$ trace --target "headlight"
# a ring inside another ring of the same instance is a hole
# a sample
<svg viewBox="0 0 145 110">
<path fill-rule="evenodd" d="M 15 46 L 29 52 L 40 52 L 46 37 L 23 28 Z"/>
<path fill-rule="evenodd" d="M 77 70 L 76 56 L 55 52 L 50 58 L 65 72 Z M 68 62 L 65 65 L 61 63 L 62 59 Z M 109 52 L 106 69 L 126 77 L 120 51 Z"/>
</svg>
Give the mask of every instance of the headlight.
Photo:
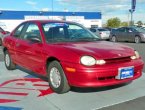
<svg viewBox="0 0 145 110">
<path fill-rule="evenodd" d="M 81 59 L 81 63 L 86 66 L 92 66 L 96 64 L 96 62 L 95 58 L 94 58 L 90 56 L 82 56 Z"/>
<path fill-rule="evenodd" d="M 140 56 L 138 52 L 136 51 L 135 50 L 135 55 L 130 57 L 132 58 L 130 59 L 134 60 L 139 58 Z"/>
<path fill-rule="evenodd" d="M 105 60 L 97 60 L 94 58 L 90 56 L 84 56 L 82 57 L 81 58 L 81 63 L 86 66 L 92 66 L 96 64 L 98 65 L 102 65 L 106 63 Z"/>
</svg>

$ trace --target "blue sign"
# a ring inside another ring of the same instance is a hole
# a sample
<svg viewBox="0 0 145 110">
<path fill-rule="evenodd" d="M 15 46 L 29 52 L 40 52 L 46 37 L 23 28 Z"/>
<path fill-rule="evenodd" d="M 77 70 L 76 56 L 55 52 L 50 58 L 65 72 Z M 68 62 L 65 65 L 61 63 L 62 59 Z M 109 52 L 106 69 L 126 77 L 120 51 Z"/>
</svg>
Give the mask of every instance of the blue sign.
<svg viewBox="0 0 145 110">
<path fill-rule="evenodd" d="M 135 10 L 136 4 L 136 0 L 132 0 L 132 10 Z"/>
</svg>

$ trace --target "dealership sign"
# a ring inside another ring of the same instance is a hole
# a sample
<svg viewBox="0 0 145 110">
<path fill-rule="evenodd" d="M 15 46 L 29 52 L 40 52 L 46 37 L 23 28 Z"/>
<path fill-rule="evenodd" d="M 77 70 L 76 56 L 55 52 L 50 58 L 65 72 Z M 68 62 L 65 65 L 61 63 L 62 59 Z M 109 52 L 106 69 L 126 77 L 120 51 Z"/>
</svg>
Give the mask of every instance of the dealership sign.
<svg viewBox="0 0 145 110">
<path fill-rule="evenodd" d="M 136 4 L 136 0 L 132 0 L 132 8 L 131 9 L 135 11 Z"/>
<path fill-rule="evenodd" d="M 25 16 L 25 18 L 24 16 L 25 20 L 63 20 L 64 18 L 64 16 Z"/>
</svg>

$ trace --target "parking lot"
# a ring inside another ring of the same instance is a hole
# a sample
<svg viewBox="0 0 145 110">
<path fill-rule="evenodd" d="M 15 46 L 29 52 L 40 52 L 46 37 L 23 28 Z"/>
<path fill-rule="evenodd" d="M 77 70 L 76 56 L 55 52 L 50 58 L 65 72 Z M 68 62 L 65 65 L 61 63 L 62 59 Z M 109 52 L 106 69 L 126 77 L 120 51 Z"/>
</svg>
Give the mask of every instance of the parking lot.
<svg viewBox="0 0 145 110">
<path fill-rule="evenodd" d="M 144 103 L 145 101 L 145 97 L 144 99 L 145 93 L 145 74 L 143 73 L 142 77 L 130 83 L 123 85 L 107 87 L 99 88 L 85 88 L 87 89 L 73 88 L 70 92 L 63 94 L 59 94 L 53 93 L 50 89 L 48 85 L 47 79 L 39 77 L 33 73 L 20 67 L 17 67 L 17 69 L 13 71 L 8 71 L 5 67 L 3 61 L 3 55 L 0 46 L 0 73 L 1 77 L 0 84 L 0 110 L 39 110 L 43 108 L 43 110 L 98 110 L 96 109 L 105 110 L 137 110 L 135 109 L 141 110 L 145 109 Z M 128 45 L 136 49 L 140 54 L 144 61 L 145 63 L 145 44 L 143 43 L 138 44 L 130 43 L 124 43 L 122 44 Z M 145 68 L 144 67 L 143 72 L 145 72 Z"/>
</svg>

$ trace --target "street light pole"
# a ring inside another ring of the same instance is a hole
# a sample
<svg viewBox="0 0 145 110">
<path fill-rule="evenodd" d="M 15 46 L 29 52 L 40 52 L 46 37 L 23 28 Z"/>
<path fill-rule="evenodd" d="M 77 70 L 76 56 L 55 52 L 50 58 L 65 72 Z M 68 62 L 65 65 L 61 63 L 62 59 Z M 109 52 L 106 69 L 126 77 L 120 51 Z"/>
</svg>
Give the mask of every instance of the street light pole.
<svg viewBox="0 0 145 110">
<path fill-rule="evenodd" d="M 131 21 L 130 25 L 133 26 L 133 14 L 134 10 L 132 9 L 129 10 L 129 11 L 131 15 Z"/>
</svg>

